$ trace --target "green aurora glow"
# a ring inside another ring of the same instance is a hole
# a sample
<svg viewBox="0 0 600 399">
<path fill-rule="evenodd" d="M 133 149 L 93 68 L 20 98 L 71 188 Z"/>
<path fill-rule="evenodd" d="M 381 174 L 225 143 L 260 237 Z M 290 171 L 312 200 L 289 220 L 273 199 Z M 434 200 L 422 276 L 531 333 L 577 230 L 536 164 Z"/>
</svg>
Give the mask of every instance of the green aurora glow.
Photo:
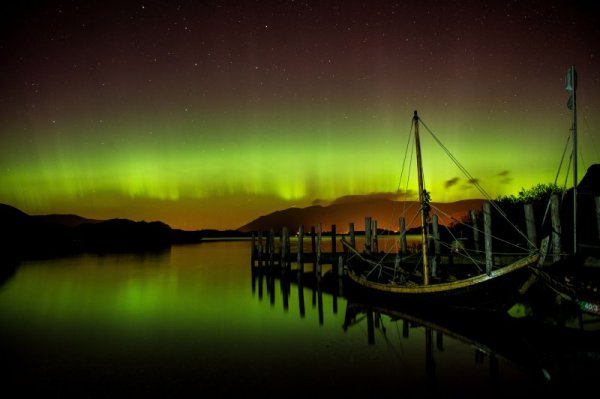
<svg viewBox="0 0 600 399">
<path fill-rule="evenodd" d="M 0 200 L 30 213 L 76 213 L 93 218 L 127 217 L 132 219 L 161 220 L 177 228 L 236 228 L 261 215 L 286 207 L 325 203 L 342 196 L 394 192 L 408 188 L 399 182 L 413 109 L 418 109 L 423 120 L 492 196 L 516 193 L 522 188 L 553 181 L 570 128 L 563 78 L 569 63 L 581 64 L 579 97 L 582 152 L 580 170 L 599 160 L 593 137 L 600 124 L 600 81 L 597 42 L 587 35 L 598 33 L 581 14 L 571 15 L 581 24 L 573 37 L 580 38 L 581 54 L 568 53 L 557 58 L 555 48 L 526 37 L 509 49 L 493 38 L 476 40 L 477 28 L 448 28 L 468 37 L 467 43 L 454 42 L 433 59 L 424 56 L 432 52 L 419 45 L 405 49 L 423 57 L 414 65 L 398 55 L 387 54 L 393 46 L 384 40 L 352 53 L 331 45 L 344 37 L 332 27 L 320 27 L 334 36 L 307 59 L 286 48 L 270 58 L 248 56 L 248 51 L 261 55 L 270 48 L 282 47 L 276 31 L 250 45 L 242 39 L 229 45 L 231 64 L 209 61 L 216 57 L 227 58 L 222 47 L 200 56 L 190 45 L 220 34 L 196 27 L 199 36 L 180 43 L 161 44 L 156 51 L 164 58 L 158 60 L 127 43 L 104 48 L 98 44 L 99 33 L 90 34 L 91 46 L 103 56 L 87 51 L 81 59 L 76 53 L 89 44 L 63 39 L 60 56 L 48 51 L 48 68 L 35 65 L 36 58 L 14 41 L 4 38 L 4 47 L 26 55 L 24 61 L 11 61 L 5 75 L 0 144 Z M 481 197 L 421 128 L 426 184 L 435 202 Z M 140 26 L 132 34 L 149 34 L 150 20 L 140 19 Z M 320 43 L 299 41 L 298 46 L 316 51 Z M 13 27 L 17 33 L 32 25 L 25 19 Z M 475 55 L 478 47 L 503 56 Z M 172 61 L 164 61 L 166 48 L 174 47 Z M 473 57 L 457 57 L 458 45 Z M 559 27 L 547 27 L 543 34 L 555 34 Z M 47 42 L 29 37 L 38 48 Z M 88 10 L 90 26 L 98 19 Z M 120 29 L 101 32 L 116 37 Z M 155 24 L 163 27 L 171 13 Z M 277 23 L 261 25 L 275 31 Z M 516 40 L 521 27 L 509 37 Z"/>
</svg>

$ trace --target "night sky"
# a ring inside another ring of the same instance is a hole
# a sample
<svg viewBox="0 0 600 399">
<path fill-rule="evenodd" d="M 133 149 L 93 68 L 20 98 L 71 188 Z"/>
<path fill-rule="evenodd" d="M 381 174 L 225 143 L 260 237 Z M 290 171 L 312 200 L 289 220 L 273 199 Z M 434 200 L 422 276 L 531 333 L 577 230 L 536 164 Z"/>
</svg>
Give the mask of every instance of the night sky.
<svg viewBox="0 0 600 399">
<path fill-rule="evenodd" d="M 413 110 L 494 198 L 542 183 L 553 182 L 570 131 L 571 119 L 564 83 L 567 68 L 574 64 L 579 76 L 578 105 L 580 178 L 590 164 L 599 162 L 600 95 L 600 8 L 591 1 L 483 1 L 455 1 L 149 1 L 29 2 L 3 7 L 0 61 L 0 201 L 32 214 L 73 213 L 92 218 L 126 217 L 135 220 L 161 220 L 178 229 L 236 228 L 261 215 L 289 207 L 328 203 L 342 196 L 394 193 L 398 188 Z M 427 189 L 435 202 L 482 197 L 446 158 L 421 127 Z"/>
</svg>

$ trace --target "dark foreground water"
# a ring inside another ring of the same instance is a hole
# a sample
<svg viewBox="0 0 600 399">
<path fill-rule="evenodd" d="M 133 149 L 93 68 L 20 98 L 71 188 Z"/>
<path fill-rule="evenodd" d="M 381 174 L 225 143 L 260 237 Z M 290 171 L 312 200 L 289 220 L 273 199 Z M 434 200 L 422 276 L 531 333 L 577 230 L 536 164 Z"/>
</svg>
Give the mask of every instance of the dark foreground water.
<svg viewBox="0 0 600 399">
<path fill-rule="evenodd" d="M 600 354 L 589 349 L 560 355 L 565 361 L 554 368 L 545 367 L 541 358 L 539 367 L 523 366 L 477 342 L 447 334 L 417 322 L 378 312 L 354 310 L 346 300 L 305 284 L 300 292 L 295 278 L 287 285 L 267 277 L 253 280 L 250 265 L 250 243 L 232 241 L 173 247 L 165 253 L 86 255 L 23 263 L 0 287 L 0 342 L 3 389 L 14 397 L 30 394 L 46 397 L 208 397 L 232 393 L 247 396 L 267 394 L 280 397 L 335 394 L 363 394 L 373 397 L 508 397 L 555 393 L 557 373 L 561 376 L 561 388 L 579 392 L 586 388 L 596 389 L 592 376 L 600 377 Z M 549 358 L 547 364 L 556 365 L 556 359 Z M 552 350 L 539 356 L 553 357 Z M 557 350 L 565 344 L 555 341 Z"/>
</svg>

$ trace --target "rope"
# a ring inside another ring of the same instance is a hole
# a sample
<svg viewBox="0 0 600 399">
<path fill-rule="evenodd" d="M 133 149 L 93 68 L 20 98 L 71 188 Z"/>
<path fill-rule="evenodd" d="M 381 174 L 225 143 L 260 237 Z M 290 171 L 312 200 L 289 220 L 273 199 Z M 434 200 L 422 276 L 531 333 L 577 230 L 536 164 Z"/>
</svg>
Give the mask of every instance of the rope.
<svg viewBox="0 0 600 399">
<path fill-rule="evenodd" d="M 520 235 L 529 243 L 534 247 L 534 244 L 530 242 L 527 236 L 515 225 L 509 220 L 507 216 L 502 210 L 499 206 L 483 188 L 478 182 L 467 170 L 454 156 L 443 144 L 437 137 L 421 119 L 422 124 L 438 144 L 450 158 L 469 180 L 479 191 L 499 213 L 516 231 Z"/>
</svg>

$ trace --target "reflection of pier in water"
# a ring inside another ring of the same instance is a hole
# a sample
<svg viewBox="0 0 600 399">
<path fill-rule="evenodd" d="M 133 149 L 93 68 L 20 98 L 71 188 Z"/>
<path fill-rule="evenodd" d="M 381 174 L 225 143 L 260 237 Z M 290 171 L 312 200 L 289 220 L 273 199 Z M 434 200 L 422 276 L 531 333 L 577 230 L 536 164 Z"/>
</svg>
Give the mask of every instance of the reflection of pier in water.
<svg viewBox="0 0 600 399">
<path fill-rule="evenodd" d="M 436 380 L 436 369 L 435 352 L 445 352 L 445 336 L 472 347 L 474 351 L 474 362 L 482 365 L 488 357 L 489 361 L 489 371 L 490 383 L 497 383 L 499 374 L 499 364 L 497 355 L 493 350 L 478 342 L 450 331 L 442 327 L 402 312 L 348 302 L 343 327 L 345 331 L 355 325 L 366 322 L 367 326 L 367 340 L 369 345 L 375 345 L 376 341 L 375 334 L 377 330 L 385 342 L 389 344 L 388 330 L 391 328 L 385 324 L 401 323 L 401 339 L 410 340 L 411 330 L 418 329 L 424 334 L 425 368 L 428 383 L 434 384 Z"/>
<path fill-rule="evenodd" d="M 325 314 L 323 296 L 327 295 L 331 296 L 331 310 L 333 314 L 338 314 L 340 303 L 345 304 L 344 322 L 341 327 L 346 331 L 356 325 L 366 323 L 367 327 L 367 337 L 366 341 L 368 345 L 376 345 L 376 332 L 380 332 L 384 339 L 388 343 L 387 328 L 384 323 L 402 323 L 402 339 L 410 341 L 411 335 L 410 330 L 420 329 L 425 339 L 425 370 L 428 382 L 434 383 L 436 367 L 435 358 L 435 351 L 444 352 L 444 336 L 460 341 L 464 344 L 472 346 L 474 351 L 474 363 L 483 364 L 485 360 L 489 358 L 490 382 L 496 381 L 499 371 L 497 354 L 486 346 L 443 328 L 413 316 L 353 302 L 344 296 L 343 279 L 334 275 L 331 270 L 325 277 L 320 278 L 312 272 L 299 273 L 288 269 L 275 267 L 252 267 L 252 293 L 258 297 L 259 301 L 268 300 L 272 306 L 276 306 L 280 301 L 284 312 L 289 311 L 290 296 L 294 295 L 292 287 L 295 286 L 298 303 L 298 311 L 301 318 L 306 316 L 306 290 L 310 290 L 310 303 L 317 312 L 319 325 L 323 325 L 325 321 Z"/>
<path fill-rule="evenodd" d="M 332 299 L 332 310 L 334 314 L 338 314 L 338 298 L 342 295 L 343 284 L 341 279 L 337 279 L 336 287 L 331 286 L 331 284 L 322 284 L 321 278 L 312 273 L 298 273 L 285 269 L 265 267 L 262 268 L 252 267 L 252 293 L 258 295 L 258 299 L 263 300 L 267 295 L 271 305 L 275 305 L 278 284 L 284 311 L 288 311 L 292 283 L 297 287 L 299 313 L 300 317 L 304 318 L 306 314 L 305 295 L 305 288 L 311 289 L 311 303 L 313 308 L 317 307 L 319 318 L 319 324 L 324 324 L 323 294 L 326 289 L 326 295 L 331 295 Z"/>
<path fill-rule="evenodd" d="M 438 311 L 420 307 L 403 307 L 393 306 L 355 295 L 351 285 L 345 287 L 343 274 L 336 272 L 336 265 L 326 265 L 320 270 L 263 265 L 252 267 L 252 293 L 261 301 L 267 299 L 273 307 L 281 304 L 285 312 L 290 311 L 290 298 L 297 296 L 299 317 L 303 318 L 312 310 L 318 312 L 318 324 L 324 325 L 329 306 L 334 315 L 338 314 L 340 306 L 345 306 L 344 321 L 341 327 L 346 331 L 356 325 L 366 326 L 367 333 L 366 344 L 373 347 L 378 333 L 387 345 L 392 341 L 388 335 L 390 323 L 397 323 L 402 334 L 396 341 L 405 340 L 415 342 L 424 338 L 425 370 L 427 378 L 433 383 L 436 378 L 436 357 L 446 350 L 447 340 L 473 348 L 474 354 L 472 358 L 477 367 L 486 364 L 489 369 L 489 384 L 497 384 L 503 362 L 512 364 L 535 380 L 553 389 L 567 389 L 577 382 L 577 390 L 594 380 L 593 375 L 600 375 L 600 335 L 596 332 L 583 335 L 581 331 L 568 331 L 552 326 L 533 324 L 526 320 L 512 319 L 504 314 Z M 412 340 L 411 331 L 419 331 Z M 312 305 L 307 310 L 306 301 Z"/>
</svg>

